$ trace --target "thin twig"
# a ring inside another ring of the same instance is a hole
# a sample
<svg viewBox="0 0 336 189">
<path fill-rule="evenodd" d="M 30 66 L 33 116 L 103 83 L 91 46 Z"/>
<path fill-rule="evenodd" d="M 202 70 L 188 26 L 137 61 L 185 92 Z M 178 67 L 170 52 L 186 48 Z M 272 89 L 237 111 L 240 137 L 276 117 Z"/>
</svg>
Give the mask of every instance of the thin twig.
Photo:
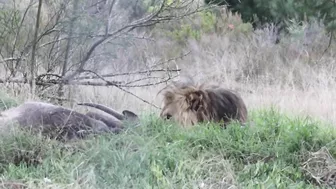
<svg viewBox="0 0 336 189">
<path fill-rule="evenodd" d="M 62 97 L 52 96 L 44 95 L 45 98 L 54 99 L 58 101 L 64 101 L 77 103 L 79 102 L 74 99 L 60 98 Z"/>
<path fill-rule="evenodd" d="M 167 79 L 159 81 L 160 82 L 151 83 L 147 84 L 131 85 L 121 85 L 119 86 L 131 88 L 147 87 L 157 85 L 168 82 L 169 81 L 179 76 L 177 74 L 176 76 L 170 77 L 167 78 Z"/>
<path fill-rule="evenodd" d="M 328 44 L 326 48 L 323 52 L 321 56 L 318 61 L 318 62 L 322 59 L 324 55 L 330 47 L 332 42 L 333 36 L 334 35 L 333 31 L 330 31 L 330 36 Z"/>
<path fill-rule="evenodd" d="M 151 68 L 161 65 L 163 65 L 169 62 L 178 60 L 179 59 L 183 59 L 181 58 L 185 57 L 191 53 L 191 51 L 189 51 L 186 53 L 181 55 L 181 56 L 168 59 L 164 61 L 155 63 L 152 67 L 151 65 Z M 180 71 L 179 69 L 176 70 Z"/>
<path fill-rule="evenodd" d="M 162 109 L 161 108 L 157 106 L 154 104 L 153 104 L 146 100 L 142 98 L 127 90 L 120 87 L 116 87 L 126 93 L 130 94 L 131 95 L 144 102 L 158 109 Z"/>
<path fill-rule="evenodd" d="M 127 82 L 127 83 L 124 84 L 127 85 L 128 85 L 142 81 L 152 79 L 161 79 L 158 77 L 145 77 L 147 78 L 142 78 Z"/>
<path fill-rule="evenodd" d="M 144 74 L 156 72 L 177 72 L 182 70 L 180 69 L 154 69 L 152 70 L 148 70 L 132 72 L 119 73 L 115 74 L 105 74 L 98 76 L 93 72 L 96 76 L 84 76 L 76 78 L 73 79 L 75 80 L 94 79 L 101 78 L 115 77 L 120 76 L 127 76 L 139 74 Z M 92 73 L 92 71 L 86 70 L 83 72 L 88 72 Z"/>
<path fill-rule="evenodd" d="M 106 80 L 106 79 L 95 72 L 91 70 L 83 70 L 83 72 L 87 72 L 92 73 L 97 77 L 95 78 L 98 78 L 102 80 L 108 84 L 111 85 L 117 85 L 121 83 L 121 82 L 110 81 Z"/>
<path fill-rule="evenodd" d="M 13 58 L 5 58 L 2 60 L 0 62 L 14 61 L 22 60 L 20 59 L 22 58 L 17 58 L 11 57 Z"/>
</svg>

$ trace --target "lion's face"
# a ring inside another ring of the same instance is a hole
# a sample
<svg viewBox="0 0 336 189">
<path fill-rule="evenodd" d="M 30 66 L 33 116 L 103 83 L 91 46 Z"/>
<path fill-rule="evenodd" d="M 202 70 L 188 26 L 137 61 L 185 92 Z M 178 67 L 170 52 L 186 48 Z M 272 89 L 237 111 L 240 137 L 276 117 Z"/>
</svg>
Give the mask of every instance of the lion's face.
<svg viewBox="0 0 336 189">
<path fill-rule="evenodd" d="M 190 126 L 196 124 L 196 123 L 204 120 L 206 104 L 204 99 L 205 95 L 203 92 L 190 87 L 191 88 L 184 88 L 172 91 L 166 91 L 164 94 L 163 107 L 159 117 L 166 119 L 171 119 L 175 121 L 184 126 Z"/>
</svg>

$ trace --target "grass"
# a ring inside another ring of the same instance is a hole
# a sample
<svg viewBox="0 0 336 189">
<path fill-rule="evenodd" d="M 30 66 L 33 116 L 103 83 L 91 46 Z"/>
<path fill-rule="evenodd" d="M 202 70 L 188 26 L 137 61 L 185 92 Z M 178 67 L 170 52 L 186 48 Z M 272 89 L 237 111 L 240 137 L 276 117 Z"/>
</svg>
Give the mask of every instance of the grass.
<svg viewBox="0 0 336 189">
<path fill-rule="evenodd" d="M 273 44 L 274 34 L 271 27 L 253 31 L 243 31 L 239 29 L 243 26 L 238 16 L 223 14 L 220 23 L 223 31 L 203 33 L 197 41 L 189 36 L 182 45 L 167 36 L 150 36 L 155 40 L 132 40 L 134 45 L 117 50 L 107 44 L 91 57 L 95 68 L 100 62 L 103 66 L 100 74 L 134 71 L 153 66 L 158 69 L 181 68 L 181 75 L 191 75 L 196 81 L 217 82 L 228 88 L 238 90 L 246 103 L 254 124 L 246 128 L 241 128 L 234 125 L 223 131 L 214 124 L 203 124 L 190 129 L 183 129 L 172 123 L 162 121 L 153 116 L 143 116 L 141 127 L 128 129 L 126 133 L 93 137 L 86 140 L 63 144 L 24 132 L 14 133 L 0 137 L 0 171 L 2 184 L 9 187 L 25 185 L 29 188 L 319 188 L 314 181 L 331 171 L 336 151 L 334 144 L 336 134 L 333 127 L 304 116 L 311 115 L 336 124 L 336 107 L 334 102 L 336 81 L 334 77 L 336 54 L 334 41 L 325 53 L 330 38 L 325 33 L 323 27 L 315 23 L 296 28 L 293 35 L 289 35 L 278 44 Z M 69 86 L 66 90 L 66 97 L 73 101 L 70 106 L 74 105 L 76 101 L 90 101 L 107 105 L 118 110 L 127 109 L 136 112 L 152 112 L 152 107 L 136 98 L 113 87 Z M 0 110 L 16 105 L 21 101 L 27 100 L 28 85 L 1 85 L 8 95 L 0 93 Z M 152 103 L 159 105 L 162 101 L 155 95 L 165 85 L 126 89 Z M 142 76 L 113 77 L 112 80 L 130 82 Z M 56 87 L 43 92 L 48 96 L 55 96 Z M 49 60 L 44 54 L 50 54 L 40 50 L 40 61 Z M 199 23 L 200 16 L 191 19 L 192 25 Z M 174 58 L 191 50 L 188 56 L 178 59 Z M 153 77 L 164 77 L 166 73 L 153 73 Z M 323 165 L 317 163 L 321 158 L 330 162 Z M 0 68 L 1 75 L 8 75 L 5 68 Z M 174 59 L 157 67 L 158 63 L 169 59 Z M 234 30 L 226 28 L 230 24 L 236 25 Z M 274 104 L 278 109 L 268 108 L 260 109 Z M 165 23 L 168 28 L 175 23 Z M 16 96 L 14 101 L 10 96 Z"/>
<path fill-rule="evenodd" d="M 10 181 L 23 184 L 31 188 L 230 188 L 318 188 L 310 175 L 302 169 L 302 164 L 308 160 L 309 152 L 315 152 L 324 147 L 335 157 L 336 149 L 331 143 L 336 137 L 335 130 L 330 127 L 320 127 L 320 123 L 309 118 L 293 117 L 282 114 L 273 109 L 267 109 L 250 112 L 255 125 L 243 128 L 233 123 L 228 129 L 222 129 L 214 124 L 208 124 L 198 125 L 189 129 L 183 129 L 171 122 L 165 122 L 153 116 L 143 116 L 141 127 L 131 128 L 124 133 L 117 135 L 109 135 L 94 136 L 82 141 L 75 141 L 69 144 L 60 143 L 23 132 L 14 133 L 1 138 L 0 153 L 0 170 L 4 183 Z"/>
<path fill-rule="evenodd" d="M 15 99 L 11 97 L 7 94 L 1 91 L 0 92 L 0 110 L 5 110 L 11 107 L 16 106 L 18 105 L 18 101 Z"/>
</svg>

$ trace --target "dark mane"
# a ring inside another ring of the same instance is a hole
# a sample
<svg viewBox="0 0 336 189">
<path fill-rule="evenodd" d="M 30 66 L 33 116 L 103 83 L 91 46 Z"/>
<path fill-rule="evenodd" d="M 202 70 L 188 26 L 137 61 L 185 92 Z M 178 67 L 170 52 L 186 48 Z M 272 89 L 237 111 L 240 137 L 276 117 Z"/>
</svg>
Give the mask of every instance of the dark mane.
<svg viewBox="0 0 336 189">
<path fill-rule="evenodd" d="M 184 126 L 188 126 L 193 125 L 199 122 L 210 121 L 223 122 L 224 126 L 233 120 L 238 120 L 242 124 L 246 123 L 247 115 L 247 111 L 246 106 L 241 97 L 236 92 L 223 88 L 218 85 L 213 85 L 204 83 L 200 85 L 198 85 L 193 82 L 181 82 L 183 83 L 175 82 L 162 90 L 163 98 L 163 107 L 160 116 L 164 118 L 172 118 Z"/>
</svg>

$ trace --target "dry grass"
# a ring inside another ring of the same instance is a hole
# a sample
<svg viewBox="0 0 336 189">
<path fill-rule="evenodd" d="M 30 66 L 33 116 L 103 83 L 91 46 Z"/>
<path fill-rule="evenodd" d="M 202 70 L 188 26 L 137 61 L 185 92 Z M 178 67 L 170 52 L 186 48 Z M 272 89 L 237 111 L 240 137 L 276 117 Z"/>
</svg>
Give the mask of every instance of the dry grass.
<svg viewBox="0 0 336 189">
<path fill-rule="evenodd" d="M 283 40 L 281 44 L 276 45 L 266 40 L 273 35 L 270 31 L 265 29 L 249 36 L 239 35 L 235 33 L 224 33 L 219 36 L 215 35 L 204 35 L 201 41 L 191 41 L 184 50 L 191 50 L 191 54 L 183 59 L 172 62 L 170 66 L 178 65 L 182 70 L 181 75 L 191 76 L 197 81 L 218 82 L 229 88 L 237 90 L 241 93 L 249 109 L 253 109 L 272 105 L 280 108 L 280 110 L 292 113 L 315 116 L 321 119 L 336 123 L 336 105 L 333 99 L 336 93 L 335 71 L 336 55 L 332 48 L 323 54 L 328 42 L 328 37 L 319 30 L 314 37 L 304 36 L 298 39 L 292 38 Z M 123 92 L 116 88 L 92 87 L 78 87 L 75 99 L 81 101 L 87 100 L 107 104 L 119 110 L 127 108 L 133 111 L 156 111 L 156 109 Z M 161 40 L 156 43 L 146 43 L 145 47 L 134 49 L 130 53 L 138 53 L 142 50 L 151 55 L 153 62 L 160 58 L 166 58 L 164 52 L 169 53 L 169 48 L 177 44 Z M 159 106 L 161 102 L 161 96 L 156 96 L 158 92 L 164 85 L 144 88 L 128 89 L 133 93 Z"/>
<path fill-rule="evenodd" d="M 325 54 L 324 51 L 327 46 L 329 38 L 317 24 L 307 25 L 292 28 L 293 34 L 276 45 L 272 42 L 275 38 L 271 27 L 245 34 L 236 29 L 231 31 L 227 29 L 217 34 L 210 33 L 204 34 L 199 41 L 188 40 L 186 46 L 181 47 L 174 41 L 161 36 L 156 38 L 152 41 L 148 40 L 141 40 L 125 50 L 119 49 L 116 60 L 106 62 L 105 72 L 123 72 L 131 70 L 138 70 L 162 60 L 177 56 L 182 52 L 191 51 L 191 53 L 186 57 L 172 61 L 163 67 L 177 68 L 176 66 L 182 69 L 180 74 L 191 76 L 197 81 L 218 82 L 229 88 L 238 90 L 242 95 L 249 109 L 253 109 L 273 105 L 287 112 L 310 115 L 336 123 L 336 106 L 334 102 L 336 79 L 334 75 L 336 59 L 335 45 L 331 46 Z M 75 101 L 90 101 L 105 104 L 120 110 L 127 109 L 138 112 L 144 112 L 158 111 L 157 109 L 114 87 L 102 87 L 72 86 L 69 97 Z M 161 96 L 157 96 L 157 92 L 166 85 L 127 89 L 136 95 L 158 106 L 161 106 Z M 228 15 L 223 25 L 231 23 L 239 25 L 241 21 L 236 16 Z M 26 92 L 20 92 L 21 100 L 26 100 Z M 129 77 L 121 77 L 116 80 L 130 80 L 135 78 Z M 17 93 L 13 87 L 9 87 L 11 95 Z M 103 60 L 98 57 L 96 66 L 101 64 Z M 159 74 L 155 76 L 164 76 Z"/>
<path fill-rule="evenodd" d="M 307 180 L 315 175 L 303 176 L 297 165 L 307 161 L 307 152 L 315 152 L 335 140 L 335 135 L 331 130 L 319 128 L 321 122 L 314 122 L 308 119 L 292 119 L 287 116 L 270 111 L 253 111 L 271 105 L 278 107 L 281 111 L 296 114 L 310 115 L 336 124 L 336 105 L 333 100 L 336 93 L 335 70 L 336 57 L 334 44 L 327 52 L 323 54 L 328 42 L 328 36 L 322 32 L 323 27 L 314 26 L 310 28 L 300 27 L 293 30 L 296 34 L 284 39 L 281 43 L 276 45 L 272 42 L 274 35 L 270 28 L 244 34 L 237 29 L 231 30 L 227 29 L 218 34 L 212 33 L 203 34 L 200 40 L 186 40 L 186 46 L 180 45 L 167 37 L 154 37 L 154 41 L 135 41 L 133 46 L 126 49 L 117 49 L 116 58 L 111 59 L 95 54 L 92 61 L 99 71 L 104 64 L 103 73 L 132 71 L 144 68 L 187 51 L 192 52 L 186 57 L 172 61 L 162 67 L 181 68 L 181 76 L 192 76 L 196 81 L 211 82 L 218 82 L 227 87 L 239 91 L 245 101 L 255 123 L 255 127 L 247 127 L 246 130 L 239 127 L 231 127 L 226 130 L 219 130 L 216 126 L 209 129 L 203 125 L 194 127 L 190 132 L 175 125 L 150 116 L 143 120 L 143 125 L 116 136 L 100 136 L 68 145 L 63 149 L 59 145 L 32 136 L 24 135 L 16 137 L 1 138 L 2 145 L 0 161 L 4 175 L 1 182 L 15 186 L 21 186 L 21 182 L 30 188 L 128 188 L 132 187 L 147 188 L 155 186 L 177 188 L 237 188 L 241 186 L 246 189 L 258 185 L 262 187 L 295 186 L 304 188 L 313 187 Z M 157 109 L 114 87 L 69 86 L 65 97 L 74 101 L 67 105 L 83 111 L 83 107 L 75 106 L 75 102 L 87 101 L 105 104 L 118 110 L 128 109 L 140 114 L 154 111 L 158 113 Z M 15 166 L 10 162 L 21 149 L 30 149 L 34 152 L 43 151 L 43 165 L 35 167 L 31 166 Z M 156 95 L 165 84 L 157 86 L 126 89 L 136 95 L 160 107 L 162 97 Z M 6 92 L 20 101 L 32 100 L 27 98 L 28 86 L 8 85 Z M 236 16 L 230 15 L 223 24 L 225 28 L 231 22 L 239 24 Z M 131 81 L 139 76 L 114 78 L 115 80 Z M 334 145 L 329 145 L 331 155 L 336 155 Z M 163 77 L 165 73 L 157 73 L 155 77 Z M 55 94 L 52 90 L 46 95 L 51 96 Z"/>
</svg>

